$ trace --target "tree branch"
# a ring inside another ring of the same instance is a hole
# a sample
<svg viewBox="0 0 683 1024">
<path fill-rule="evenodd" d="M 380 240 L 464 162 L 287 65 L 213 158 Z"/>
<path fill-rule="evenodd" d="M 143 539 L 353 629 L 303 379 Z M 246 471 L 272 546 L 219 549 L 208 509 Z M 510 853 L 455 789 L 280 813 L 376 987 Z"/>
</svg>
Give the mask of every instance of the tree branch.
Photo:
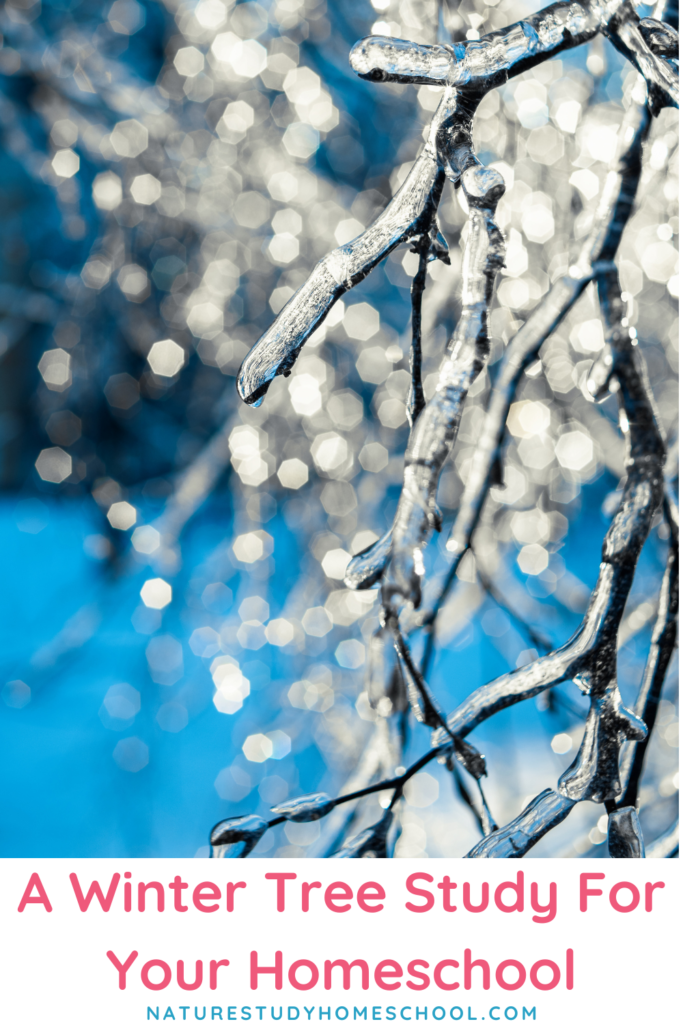
<svg viewBox="0 0 683 1024">
<path fill-rule="evenodd" d="M 466 855 L 466 859 L 521 858 L 549 831 L 564 820 L 577 802 L 550 789 L 546 789 L 531 801 L 521 814 L 508 824 L 483 839 Z"/>
<path fill-rule="evenodd" d="M 501 82 L 565 51 L 587 42 L 599 33 L 604 33 L 647 80 L 653 114 L 666 105 L 678 106 L 678 78 L 675 67 L 656 54 L 663 52 L 670 53 L 674 46 L 672 29 L 654 32 L 649 24 L 641 32 L 638 17 L 630 0 L 580 0 L 573 3 L 556 3 L 503 30 L 489 33 L 480 39 L 459 43 L 455 47 L 419 45 L 403 40 L 380 36 L 372 36 L 358 42 L 351 51 L 350 64 L 361 77 L 374 81 L 410 82 L 471 88 L 475 83 L 489 84 L 494 76 L 500 76 Z"/>
<path fill-rule="evenodd" d="M 647 736 L 641 742 L 628 744 L 625 750 L 621 768 L 621 773 L 624 780 L 624 792 L 617 806 L 622 807 L 636 804 L 640 779 L 644 765 L 648 745 L 654 727 L 664 680 L 676 645 L 679 598 L 679 552 L 677 531 L 674 526 L 671 535 L 671 544 L 667 564 L 660 591 L 657 619 L 652 634 L 648 659 L 634 711 L 642 719 L 648 730 Z"/>
<path fill-rule="evenodd" d="M 431 632 L 436 618 L 452 587 L 463 555 L 470 545 L 488 495 L 493 468 L 501 457 L 509 411 L 524 371 L 537 357 L 542 347 L 602 267 L 612 263 L 633 208 L 642 167 L 642 148 L 651 124 L 651 116 L 644 104 L 644 85 L 638 81 L 631 99 L 631 103 L 620 128 L 615 158 L 608 172 L 596 211 L 592 229 L 569 273 L 557 281 L 505 351 L 469 471 L 464 493 L 446 547 L 453 557 L 441 589 L 422 616 L 422 625 Z"/>
</svg>

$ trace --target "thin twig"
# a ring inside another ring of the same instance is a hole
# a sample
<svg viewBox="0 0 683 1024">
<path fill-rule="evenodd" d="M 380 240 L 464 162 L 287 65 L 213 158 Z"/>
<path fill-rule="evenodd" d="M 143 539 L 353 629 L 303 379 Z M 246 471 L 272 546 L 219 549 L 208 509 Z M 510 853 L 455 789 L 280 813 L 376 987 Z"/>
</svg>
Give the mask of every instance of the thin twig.
<svg viewBox="0 0 683 1024">
<path fill-rule="evenodd" d="M 636 806 L 639 785 L 649 741 L 652 735 L 664 681 L 676 644 L 679 595 L 679 555 L 677 534 L 672 531 L 671 544 L 667 564 L 660 592 L 658 614 L 651 638 L 649 655 L 634 711 L 644 722 L 648 730 L 647 736 L 640 743 L 630 743 L 625 749 L 621 772 L 625 782 L 623 793 L 617 806 Z"/>
<path fill-rule="evenodd" d="M 424 235 L 418 246 L 419 264 L 412 283 L 411 292 L 412 320 L 412 339 L 410 357 L 410 367 L 411 383 L 407 406 L 408 419 L 412 429 L 425 404 L 425 400 L 422 379 L 422 300 L 425 287 L 429 245 L 429 237 Z"/>
</svg>

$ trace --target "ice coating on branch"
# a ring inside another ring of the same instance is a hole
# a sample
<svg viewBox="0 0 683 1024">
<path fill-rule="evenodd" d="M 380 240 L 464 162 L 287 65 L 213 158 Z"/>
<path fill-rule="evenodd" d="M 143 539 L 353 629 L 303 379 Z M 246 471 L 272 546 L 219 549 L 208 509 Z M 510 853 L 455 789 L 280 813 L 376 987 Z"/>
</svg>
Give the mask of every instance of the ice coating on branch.
<svg viewBox="0 0 683 1024">
<path fill-rule="evenodd" d="M 453 47 L 449 45 L 426 45 L 391 37 L 376 35 L 359 40 L 350 51 L 349 62 L 354 71 L 361 77 L 374 81 L 390 81 L 448 85 L 456 55 Z"/>
<path fill-rule="evenodd" d="M 570 800 L 589 799 L 599 802 L 617 797 L 621 792 L 618 757 L 622 739 L 643 739 L 648 731 L 640 718 L 622 706 L 616 679 L 616 637 L 637 562 L 653 516 L 662 498 L 661 467 L 663 460 L 663 446 L 640 375 L 633 364 L 634 350 L 630 344 L 621 354 L 628 365 L 616 360 L 624 403 L 632 423 L 630 468 L 620 507 L 605 540 L 599 578 L 581 627 L 565 645 L 522 669 L 507 674 L 472 693 L 448 718 L 449 732 L 463 736 L 500 709 L 533 696 L 571 677 L 590 695 L 591 703 L 584 736 L 577 758 L 560 779 L 560 792 Z M 437 730 L 433 742 L 439 744 L 447 741 L 446 730 Z"/>
<path fill-rule="evenodd" d="M 436 132 L 440 114 L 438 110 L 433 121 L 429 139 L 400 189 L 385 209 L 366 231 L 350 242 L 337 248 L 320 260 L 307 280 L 292 297 L 246 357 L 236 378 L 239 396 L 248 404 L 259 405 L 275 375 L 289 373 L 302 347 L 310 335 L 322 322 L 336 300 L 358 283 L 386 256 L 402 242 L 419 235 L 431 224 L 443 187 L 444 176 L 437 156 Z"/>
<path fill-rule="evenodd" d="M 609 346 L 605 345 L 601 353 L 590 368 L 586 382 L 586 390 L 594 402 L 599 403 L 606 400 L 610 394 L 610 385 L 612 380 L 613 362 L 612 352 Z"/>
<path fill-rule="evenodd" d="M 506 77 L 521 73 L 547 58 L 587 42 L 601 31 L 610 36 L 617 47 L 638 69 L 647 81 L 655 114 L 664 104 L 678 106 L 678 81 L 676 70 L 660 58 L 677 55 L 677 34 L 670 28 L 650 19 L 640 22 L 630 0 L 594 0 L 590 2 L 556 3 L 501 31 L 488 33 L 478 40 L 465 41 L 453 47 L 420 45 L 389 37 L 372 36 L 358 42 L 351 51 L 350 63 L 359 76 L 374 81 L 388 81 L 484 88 L 502 84 Z"/>
<path fill-rule="evenodd" d="M 382 599 L 385 607 L 397 615 L 405 603 L 419 608 L 421 598 L 422 550 L 436 524 L 435 502 L 440 473 L 456 438 L 464 403 L 471 385 L 485 366 L 490 349 L 488 314 L 496 271 L 503 265 L 504 251 L 503 238 L 493 218 L 497 204 L 506 189 L 499 171 L 480 166 L 472 151 L 464 149 L 459 158 L 466 162 L 460 179 L 469 208 L 469 232 L 463 261 L 462 316 L 440 367 L 435 393 L 421 413 L 411 433 L 405 460 L 403 488 L 393 526 L 391 557 L 383 580 Z M 462 135 L 469 135 L 471 120 L 462 124 Z"/>
<path fill-rule="evenodd" d="M 679 559 L 678 526 L 668 500 L 664 510 L 668 512 L 670 531 L 670 546 L 666 570 L 661 584 L 656 622 L 651 637 L 649 654 L 634 710 L 643 720 L 648 730 L 648 735 L 644 741 L 627 745 L 620 768 L 624 784 L 624 792 L 619 802 L 620 806 L 634 806 L 637 799 L 640 779 L 644 765 L 649 741 L 653 731 L 666 674 L 676 647 L 678 627 L 679 593 Z"/>
<path fill-rule="evenodd" d="M 360 41 L 350 53 L 351 66 L 364 78 L 433 83 L 475 91 L 481 96 L 509 76 L 520 73 L 553 55 L 586 42 L 602 30 L 607 31 L 622 51 L 637 66 L 649 84 L 651 105 L 655 111 L 667 103 L 678 104 L 677 79 L 673 67 L 651 52 L 638 28 L 638 19 L 629 1 L 596 0 L 592 3 L 555 4 L 507 29 L 455 46 L 427 46 L 380 36 Z M 419 234 L 432 221 L 443 183 L 437 151 L 437 137 L 447 124 L 456 92 L 449 88 L 433 120 L 429 140 L 398 193 L 373 225 L 356 239 L 326 255 L 244 360 L 237 379 L 238 394 L 248 404 L 259 405 L 275 375 L 289 373 L 306 339 L 320 325 L 336 300 L 361 280 L 399 243 Z"/>
<path fill-rule="evenodd" d="M 472 777 L 477 781 L 487 774 L 485 758 L 477 749 L 451 730 L 439 705 L 426 682 L 423 675 L 416 665 L 409 646 L 400 629 L 397 620 L 394 616 L 383 611 L 384 618 L 393 635 L 394 645 L 399 658 L 399 667 L 406 669 L 404 679 L 406 686 L 407 697 L 415 719 L 443 737 L 446 748 L 443 752 L 443 760 L 450 761 L 453 755 Z"/>
<path fill-rule="evenodd" d="M 358 590 L 370 589 L 378 582 L 383 573 L 390 555 L 392 534 L 391 528 L 378 540 L 354 556 L 347 565 L 344 580 L 345 584 L 349 589 Z"/>
<path fill-rule="evenodd" d="M 578 754 L 571 766 L 561 776 L 559 786 L 561 793 L 571 799 L 590 799 L 599 803 L 618 797 L 622 791 L 619 775 L 619 755 L 623 739 L 642 740 L 648 735 L 646 728 L 640 719 L 622 704 L 615 676 L 605 680 L 597 674 L 593 676 L 591 702 L 581 745 Z"/>
<path fill-rule="evenodd" d="M 427 258 L 427 262 L 433 262 L 438 259 L 448 265 L 450 264 L 449 248 L 447 240 L 439 229 L 435 223 L 430 231 Z"/>
<path fill-rule="evenodd" d="M 466 855 L 466 859 L 493 858 L 521 858 L 551 829 L 565 819 L 575 805 L 574 801 L 550 789 L 546 789 L 532 800 L 516 818 L 507 825 L 485 837 Z"/>
<path fill-rule="evenodd" d="M 608 850 L 611 858 L 645 858 L 645 850 L 643 837 L 637 810 L 633 807 L 623 807 L 609 814 L 608 825 Z"/>
<path fill-rule="evenodd" d="M 644 95 L 637 92 L 620 133 L 620 145 L 614 169 L 609 173 L 596 215 L 596 222 L 579 262 L 582 267 L 590 261 L 600 284 L 601 305 L 606 323 L 613 374 L 618 383 L 630 448 L 626 464 L 627 479 L 618 510 L 605 539 L 599 577 L 581 627 L 566 644 L 523 669 L 505 675 L 474 692 L 447 718 L 450 731 L 464 736 L 497 710 L 535 695 L 566 679 L 574 679 L 590 697 L 591 703 L 584 736 L 578 756 L 559 782 L 560 791 L 568 798 L 602 801 L 620 796 L 619 754 L 623 739 L 643 740 L 648 730 L 641 718 L 623 707 L 616 680 L 616 638 L 639 555 L 663 496 L 663 468 L 665 449 L 654 411 L 642 361 L 625 319 L 626 314 L 613 259 L 634 200 L 642 163 L 642 147 L 652 118 L 643 105 Z M 514 388 L 506 384 L 489 413 L 491 421 L 485 428 L 488 462 L 476 470 L 477 486 L 484 487 Z M 542 307 L 535 325 L 533 316 L 508 351 L 518 349 L 508 377 L 505 364 L 499 376 L 512 383 L 532 351 L 532 343 L 542 337 Z M 469 519 L 455 528 L 449 547 L 460 557 L 468 542 L 478 515 L 475 490 L 465 503 Z M 548 320 L 557 315 L 557 298 L 566 306 L 557 283 L 549 299 Z M 440 729 L 433 738 L 435 744 L 446 741 L 446 732 Z"/>
<path fill-rule="evenodd" d="M 634 577 L 637 560 L 664 497 L 664 467 L 666 449 L 653 406 L 646 370 L 633 333 L 627 326 L 626 309 L 616 267 L 601 270 L 598 280 L 598 295 L 614 362 L 614 375 L 619 385 L 619 397 L 629 448 L 626 464 L 627 476 L 619 509 L 605 538 L 597 590 L 601 587 L 608 593 L 605 621 L 597 636 L 588 667 L 590 678 L 589 695 L 591 703 L 583 739 L 577 758 L 560 780 L 559 789 L 567 796 L 601 802 L 618 797 L 622 791 L 619 769 L 619 754 L 623 739 L 644 740 L 648 733 L 647 727 L 640 717 L 622 706 L 617 682 L 616 633 Z"/>
<path fill-rule="evenodd" d="M 648 25 L 642 32 L 639 19 L 631 2 L 623 2 L 605 27 L 605 31 L 615 46 L 640 72 L 648 85 L 648 106 L 655 117 L 662 107 L 669 106 L 679 107 L 679 93 L 678 70 L 672 63 L 659 57 L 649 44 Z M 663 29 L 668 34 L 671 30 Z M 670 38 L 667 45 L 672 45 Z"/>
<path fill-rule="evenodd" d="M 630 105 L 620 129 L 617 148 L 600 197 L 592 228 L 570 272 L 558 279 L 507 348 L 501 361 L 482 432 L 469 471 L 465 489 L 447 546 L 448 551 L 453 553 L 453 561 L 444 591 L 437 597 L 437 608 L 447 592 L 478 523 L 493 468 L 502 451 L 508 413 L 517 388 L 525 370 L 538 355 L 542 345 L 559 325 L 601 267 L 612 263 L 633 207 L 642 165 L 642 147 L 651 123 L 651 115 L 644 105 L 646 96 L 645 85 L 638 81 Z M 596 402 L 607 396 L 613 369 L 612 349 L 606 345 L 594 364 L 586 386 Z"/>
<path fill-rule="evenodd" d="M 210 839 L 212 858 L 242 858 L 247 857 L 268 828 L 267 822 L 257 815 L 231 817 L 220 822 L 211 830 Z"/>
<path fill-rule="evenodd" d="M 271 808 L 271 812 L 279 817 L 283 817 L 290 821 L 299 823 L 315 821 L 329 814 L 335 806 L 335 801 L 323 792 L 296 798 L 277 805 Z"/>
<path fill-rule="evenodd" d="M 393 811 L 389 808 L 379 821 L 373 826 L 346 841 L 338 852 L 333 855 L 334 858 L 378 858 L 383 859 L 389 856 L 387 847 L 389 830 L 393 822 Z"/>
<path fill-rule="evenodd" d="M 677 58 L 679 54 L 679 36 L 677 31 L 670 26 L 651 18 L 641 18 L 639 24 L 639 29 L 652 53 L 667 58 Z"/>
</svg>

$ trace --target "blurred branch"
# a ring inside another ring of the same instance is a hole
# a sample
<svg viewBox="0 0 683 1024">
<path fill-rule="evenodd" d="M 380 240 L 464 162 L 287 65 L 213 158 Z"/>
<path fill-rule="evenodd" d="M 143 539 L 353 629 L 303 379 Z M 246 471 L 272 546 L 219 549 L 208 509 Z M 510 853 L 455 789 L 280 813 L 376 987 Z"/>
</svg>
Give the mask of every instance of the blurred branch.
<svg viewBox="0 0 683 1024">
<path fill-rule="evenodd" d="M 231 454 L 229 446 L 229 438 L 234 426 L 240 422 L 239 417 L 233 414 L 223 425 L 179 476 L 161 515 L 151 524 L 159 532 L 165 551 L 173 550 L 183 528 L 213 491 L 220 477 L 229 465 Z"/>
<path fill-rule="evenodd" d="M 677 818 L 672 825 L 662 834 L 645 848 L 645 857 L 649 859 L 652 858 L 670 858 L 678 856 L 679 844 L 679 823 Z"/>
<path fill-rule="evenodd" d="M 512 605 L 503 595 L 478 565 L 477 571 L 482 587 L 499 606 L 513 621 L 519 627 L 526 633 L 530 641 L 538 648 L 547 652 L 552 649 L 552 642 L 540 633 L 517 612 Z"/>
</svg>

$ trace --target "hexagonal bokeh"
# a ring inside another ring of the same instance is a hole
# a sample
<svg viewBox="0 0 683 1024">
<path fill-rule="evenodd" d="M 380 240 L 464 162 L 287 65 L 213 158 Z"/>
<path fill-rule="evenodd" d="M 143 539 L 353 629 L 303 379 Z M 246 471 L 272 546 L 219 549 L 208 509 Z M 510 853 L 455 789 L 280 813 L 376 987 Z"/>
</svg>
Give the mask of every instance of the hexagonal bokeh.
<svg viewBox="0 0 683 1024">
<path fill-rule="evenodd" d="M 294 458 L 295 459 L 284 460 L 277 472 L 278 479 L 283 486 L 290 489 L 297 490 L 303 486 L 308 480 L 309 475 L 308 468 L 300 459 Z"/>
<path fill-rule="evenodd" d="M 188 77 L 193 77 L 198 74 L 204 68 L 204 57 L 200 50 L 193 46 L 181 48 L 177 51 L 173 62 L 175 67 L 179 74 Z"/>
<path fill-rule="evenodd" d="M 140 594 L 144 604 L 149 608 L 156 609 L 161 609 L 167 606 L 172 600 L 173 592 L 171 585 L 166 581 L 160 578 L 146 580 L 141 589 Z"/>
<path fill-rule="evenodd" d="M 110 137 L 110 142 L 113 149 L 119 157 L 133 158 L 138 156 L 147 149 L 149 138 L 148 130 L 136 119 L 132 118 L 127 120 L 119 121 L 115 126 Z"/>
<path fill-rule="evenodd" d="M 52 167 L 56 175 L 62 178 L 71 178 L 77 173 L 80 167 L 80 158 L 73 150 L 69 149 L 58 150 L 52 161 Z"/>
<path fill-rule="evenodd" d="M 41 479 L 47 482 L 59 484 L 65 481 L 71 474 L 73 466 L 73 458 L 60 447 L 53 447 L 42 450 L 36 459 L 35 467 Z"/>
<path fill-rule="evenodd" d="M 107 518 L 112 527 L 119 530 L 129 530 L 135 523 L 137 519 L 137 511 L 129 502 L 125 501 L 116 502 L 111 505 L 107 514 Z"/>
<path fill-rule="evenodd" d="M 182 368 L 185 361 L 185 351 L 179 344 L 171 339 L 154 342 L 147 356 L 148 363 L 156 375 L 167 377 L 174 377 Z"/>
<path fill-rule="evenodd" d="M 117 281 L 121 290 L 129 301 L 142 302 L 150 294 L 149 280 L 146 272 L 143 268 L 136 264 L 128 264 L 122 268 L 117 276 Z"/>
<path fill-rule="evenodd" d="M 1 691 L 2 698 L 7 707 L 15 709 L 22 709 L 31 701 L 31 689 L 24 681 L 16 679 L 5 683 Z"/>
<path fill-rule="evenodd" d="M 100 209 L 108 211 L 116 209 L 121 203 L 123 196 L 122 186 L 120 177 L 113 172 L 104 172 L 99 174 L 94 178 L 92 186 L 92 194 L 95 205 Z"/>
<path fill-rule="evenodd" d="M 189 717 L 188 712 L 185 706 L 175 701 L 169 701 L 161 706 L 157 713 L 156 720 L 159 726 L 163 731 L 171 733 L 177 733 L 183 730 L 187 725 L 189 721 Z"/>
<path fill-rule="evenodd" d="M 137 175 L 130 186 L 131 195 L 137 204 L 150 205 L 160 198 L 162 193 L 162 189 L 161 182 L 151 174 Z"/>
<path fill-rule="evenodd" d="M 224 313 L 216 303 L 209 301 L 207 302 L 199 302 L 192 307 L 187 316 L 187 326 L 196 337 L 214 339 L 221 331 L 224 325 Z"/>
<path fill-rule="evenodd" d="M 117 683 L 109 687 L 103 701 L 103 705 L 110 717 L 127 721 L 133 719 L 140 710 L 141 702 L 139 691 L 127 683 Z"/>
<path fill-rule="evenodd" d="M 182 645 L 173 635 L 163 634 L 152 637 L 147 646 L 145 654 L 151 676 L 155 683 L 170 686 L 182 678 L 184 666 L 183 649 Z"/>
<path fill-rule="evenodd" d="M 378 332 L 380 325 L 380 318 L 375 308 L 365 302 L 362 302 L 347 306 L 344 318 L 344 328 L 349 337 L 362 341 L 367 341 Z"/>
<path fill-rule="evenodd" d="M 45 351 L 38 362 L 38 369 L 45 383 L 50 390 L 61 391 L 68 387 L 71 382 L 71 357 L 69 353 L 60 348 Z"/>
</svg>

